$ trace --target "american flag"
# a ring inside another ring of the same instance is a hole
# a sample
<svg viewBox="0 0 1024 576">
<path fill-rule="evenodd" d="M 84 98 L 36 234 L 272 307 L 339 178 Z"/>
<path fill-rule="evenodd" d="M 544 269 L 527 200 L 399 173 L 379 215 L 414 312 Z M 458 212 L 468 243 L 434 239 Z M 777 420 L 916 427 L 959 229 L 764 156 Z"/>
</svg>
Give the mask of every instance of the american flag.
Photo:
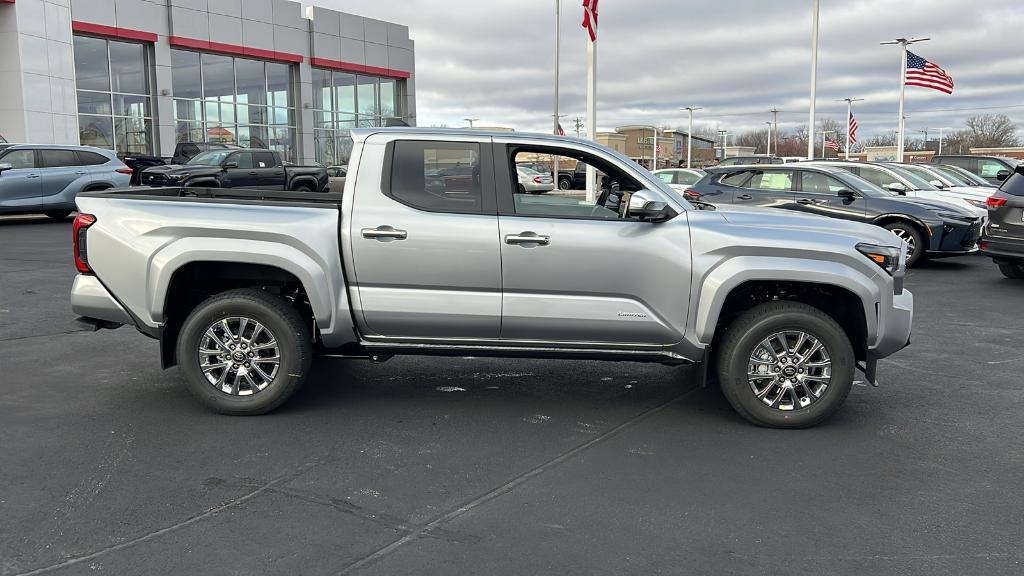
<svg viewBox="0 0 1024 576">
<path fill-rule="evenodd" d="M 833 150 L 838 152 L 840 149 L 839 143 L 837 141 L 830 138 L 826 136 L 824 140 L 824 144 L 825 148 Z"/>
<path fill-rule="evenodd" d="M 583 0 L 584 15 L 582 25 L 588 31 L 590 39 L 592 42 L 596 41 L 597 30 L 598 26 L 598 0 Z"/>
<path fill-rule="evenodd" d="M 953 79 L 939 66 L 915 54 L 907 51 L 906 85 L 934 89 L 948 94 L 952 93 L 954 85 Z"/>
<path fill-rule="evenodd" d="M 848 141 L 851 145 L 857 142 L 856 133 L 858 126 L 858 124 L 851 111 L 849 119 L 849 128 Z"/>
<path fill-rule="evenodd" d="M 558 122 L 557 127 L 556 135 L 561 136 L 565 136 L 565 133 L 563 128 L 560 123 L 559 124 Z"/>
</svg>

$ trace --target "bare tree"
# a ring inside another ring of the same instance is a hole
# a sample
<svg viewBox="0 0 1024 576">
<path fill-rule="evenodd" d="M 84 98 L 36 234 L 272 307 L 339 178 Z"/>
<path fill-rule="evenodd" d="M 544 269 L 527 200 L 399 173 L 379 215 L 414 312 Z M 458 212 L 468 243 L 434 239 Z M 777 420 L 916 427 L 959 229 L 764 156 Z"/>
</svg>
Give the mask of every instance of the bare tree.
<svg viewBox="0 0 1024 576">
<path fill-rule="evenodd" d="M 962 142 L 954 142 L 966 148 L 977 147 L 1006 147 L 1019 145 L 1020 141 L 1016 133 L 1016 126 L 1006 114 L 987 114 L 985 115 L 977 115 L 967 118 L 964 129 L 951 136 L 954 141 L 960 140 Z"/>
<path fill-rule="evenodd" d="M 754 153 L 759 154 L 767 153 L 767 147 L 768 131 L 767 128 L 763 130 L 752 130 L 741 133 L 736 136 L 734 141 L 736 146 L 746 147 L 750 147 L 754 148 Z"/>
<path fill-rule="evenodd" d="M 897 130 L 892 130 L 881 134 L 877 134 L 867 138 L 863 142 L 864 147 L 897 146 Z"/>
</svg>

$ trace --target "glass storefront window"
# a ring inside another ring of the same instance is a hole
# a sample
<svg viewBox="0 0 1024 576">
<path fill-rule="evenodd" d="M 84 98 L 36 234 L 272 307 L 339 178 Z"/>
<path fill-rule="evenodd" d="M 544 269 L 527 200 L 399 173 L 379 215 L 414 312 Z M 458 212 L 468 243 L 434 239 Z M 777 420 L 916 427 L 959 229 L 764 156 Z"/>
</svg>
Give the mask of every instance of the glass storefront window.
<svg viewBox="0 0 1024 576">
<path fill-rule="evenodd" d="M 146 48 L 143 44 L 110 40 L 85 36 L 74 36 L 74 43 L 77 98 L 79 117 L 79 134 L 81 144 L 115 150 L 119 154 L 153 154 L 152 110 Z"/>
<path fill-rule="evenodd" d="M 401 117 L 398 96 L 399 84 L 393 79 L 314 68 L 312 72 L 314 112 L 314 136 L 316 160 L 328 166 L 347 164 L 352 148 L 350 130 L 356 127 L 372 127 L 382 125 L 386 118 Z"/>
<path fill-rule="evenodd" d="M 287 64 L 182 50 L 172 50 L 172 64 L 183 67 L 180 73 L 175 69 L 172 74 L 177 142 L 202 141 L 236 144 L 244 147 L 276 149 L 288 160 L 295 161 L 295 113 L 292 95 L 292 67 Z"/>
</svg>

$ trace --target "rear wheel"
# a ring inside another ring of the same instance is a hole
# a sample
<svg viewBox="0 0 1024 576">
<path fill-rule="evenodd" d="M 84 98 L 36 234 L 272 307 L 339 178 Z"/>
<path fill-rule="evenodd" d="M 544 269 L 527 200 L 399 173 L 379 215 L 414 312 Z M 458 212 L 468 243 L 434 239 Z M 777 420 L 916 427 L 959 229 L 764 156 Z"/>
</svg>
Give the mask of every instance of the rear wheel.
<svg viewBox="0 0 1024 576">
<path fill-rule="evenodd" d="M 52 211 L 47 211 L 43 213 L 50 218 L 56 220 L 63 220 L 67 218 L 71 214 L 71 210 L 56 210 Z"/>
<path fill-rule="evenodd" d="M 907 267 L 914 266 L 923 256 L 926 248 L 923 235 L 917 227 L 908 223 L 900 222 L 894 222 L 882 226 L 907 243 L 906 260 Z"/>
<path fill-rule="evenodd" d="M 208 408 L 219 413 L 235 415 L 253 415 L 266 413 L 278 407 L 296 392 L 305 379 L 311 365 L 312 349 L 309 329 L 297 311 L 282 298 L 257 289 L 239 289 L 225 292 L 207 299 L 193 310 L 182 326 L 177 346 L 177 363 L 188 388 L 194 397 Z"/>
<path fill-rule="evenodd" d="M 844 331 L 831 317 L 814 307 L 798 302 L 776 301 L 758 305 L 744 313 L 727 328 L 720 345 L 717 358 L 720 384 L 723 394 L 735 410 L 747 420 L 758 425 L 777 428 L 803 428 L 820 423 L 836 412 L 845 400 L 852 386 L 855 361 L 853 349 Z"/>
<path fill-rule="evenodd" d="M 293 188 L 293 191 L 300 192 L 313 192 L 313 189 L 307 184 L 299 184 Z"/>
<path fill-rule="evenodd" d="M 558 181 L 558 188 L 561 190 L 570 190 L 572 187 L 572 180 L 568 178 L 560 178 Z"/>
<path fill-rule="evenodd" d="M 1007 263 L 999 263 L 998 266 L 1002 274 L 1006 277 L 1012 279 L 1024 279 L 1024 263 L 1018 262 L 1009 262 Z"/>
</svg>

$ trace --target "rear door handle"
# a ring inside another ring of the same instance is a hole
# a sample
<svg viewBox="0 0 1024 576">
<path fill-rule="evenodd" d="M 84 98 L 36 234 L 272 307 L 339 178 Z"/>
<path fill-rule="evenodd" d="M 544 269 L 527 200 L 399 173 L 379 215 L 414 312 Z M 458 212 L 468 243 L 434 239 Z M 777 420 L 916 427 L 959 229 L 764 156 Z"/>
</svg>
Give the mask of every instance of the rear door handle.
<svg viewBox="0 0 1024 576">
<path fill-rule="evenodd" d="M 746 194 L 744 194 L 737 196 L 738 199 L 745 200 L 750 200 L 754 198 L 750 195 Z"/>
<path fill-rule="evenodd" d="M 31 179 L 39 178 L 40 176 L 40 175 L 36 173 L 34 173 L 26 175 L 26 178 Z"/>
<path fill-rule="evenodd" d="M 78 175 L 85 175 L 88 173 L 85 171 L 76 171 L 75 174 Z"/>
<path fill-rule="evenodd" d="M 259 173 L 255 171 L 252 171 L 248 172 L 248 175 L 253 176 L 257 176 L 258 174 Z"/>
<path fill-rule="evenodd" d="M 382 240 L 403 240 L 407 238 L 407 232 L 404 230 L 399 230 L 387 225 L 383 225 L 376 228 L 365 228 L 361 230 L 361 233 L 364 238 Z"/>
<path fill-rule="evenodd" d="M 505 243 L 512 245 L 516 245 L 535 244 L 541 246 L 547 246 L 550 242 L 550 237 L 546 235 L 539 235 L 530 231 L 525 231 L 518 234 L 514 234 L 506 235 L 504 239 Z"/>
</svg>

